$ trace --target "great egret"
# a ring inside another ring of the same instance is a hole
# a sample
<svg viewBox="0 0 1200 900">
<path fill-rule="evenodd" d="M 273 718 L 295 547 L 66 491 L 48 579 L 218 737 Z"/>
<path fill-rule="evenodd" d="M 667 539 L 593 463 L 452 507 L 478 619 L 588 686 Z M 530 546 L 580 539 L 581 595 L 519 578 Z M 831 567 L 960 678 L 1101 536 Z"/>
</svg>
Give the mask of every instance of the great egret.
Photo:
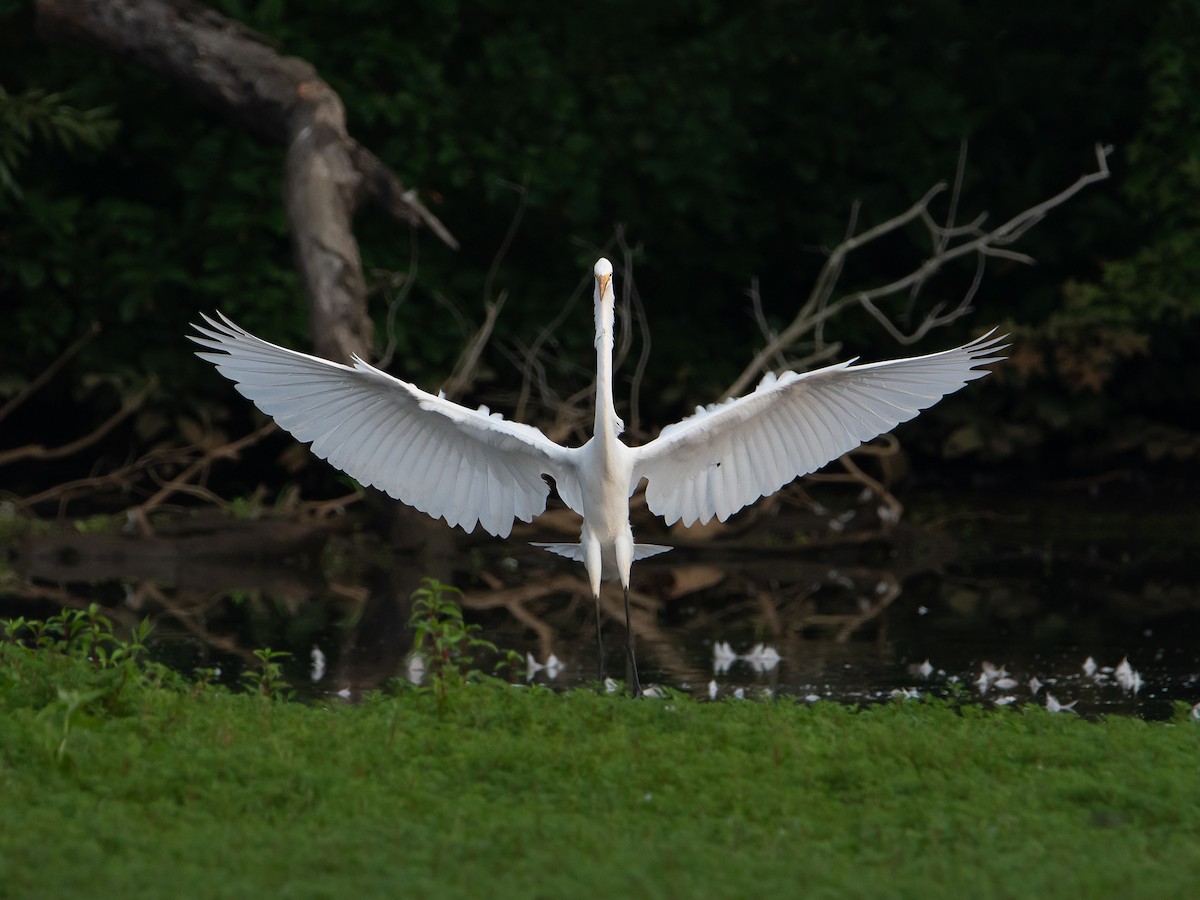
<svg viewBox="0 0 1200 900">
<path fill-rule="evenodd" d="M 515 519 L 528 522 L 545 509 L 549 475 L 566 505 L 583 517 L 580 543 L 537 543 L 555 554 L 584 563 L 596 606 L 598 676 L 604 682 L 599 593 L 602 580 L 618 579 L 624 589 L 627 651 L 634 695 L 640 694 L 630 622 L 629 587 L 632 562 L 670 550 L 667 546 L 634 543 L 629 518 L 629 497 L 645 478 L 647 506 L 668 524 L 723 521 L 745 506 L 899 424 L 987 372 L 976 367 L 1001 360 L 1002 339 L 988 334 L 955 349 L 918 357 L 861 365 L 850 361 L 803 373 L 767 374 L 751 394 L 708 407 L 667 428 L 643 447 L 628 447 L 618 439 L 624 428 L 613 401 L 614 294 L 611 262 L 602 258 L 594 266 L 596 401 L 593 437 L 579 448 L 561 447 L 534 427 L 506 420 L 482 406 L 475 411 L 401 381 L 356 357 L 349 366 L 280 347 L 257 338 L 221 314 L 197 326 L 193 341 L 215 352 L 199 352 L 265 413 L 335 467 L 415 508 L 471 532 L 477 524 L 493 536 L 508 537 Z"/>
</svg>

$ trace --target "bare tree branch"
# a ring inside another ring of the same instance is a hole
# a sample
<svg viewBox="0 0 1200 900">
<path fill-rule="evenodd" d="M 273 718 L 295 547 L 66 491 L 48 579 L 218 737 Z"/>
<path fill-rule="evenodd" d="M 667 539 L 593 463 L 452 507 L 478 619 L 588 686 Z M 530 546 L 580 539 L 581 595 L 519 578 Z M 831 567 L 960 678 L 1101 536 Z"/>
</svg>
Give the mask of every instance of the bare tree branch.
<svg viewBox="0 0 1200 900">
<path fill-rule="evenodd" d="M 619 321 L 625 323 L 622 329 L 621 351 L 613 368 L 619 368 L 628 355 L 633 339 L 632 323 L 636 322 L 641 338 L 641 346 L 630 386 L 629 419 L 628 427 L 632 434 L 640 434 L 640 392 L 651 349 L 651 338 L 647 318 L 633 274 L 633 260 L 641 251 L 641 245 L 631 248 L 625 240 L 625 229 L 623 224 L 615 228 L 615 238 L 622 255 L 622 309 Z"/>
<path fill-rule="evenodd" d="M 190 482 L 202 474 L 213 461 L 224 458 L 234 458 L 245 448 L 257 443 L 264 437 L 278 428 L 273 420 L 269 420 L 252 432 L 235 440 L 207 450 L 203 455 L 191 462 L 178 476 L 166 483 L 154 494 L 142 503 L 129 509 L 128 513 L 134 520 L 145 535 L 153 533 L 149 524 L 148 513 L 160 505 L 173 494 L 188 489 Z"/>
<path fill-rule="evenodd" d="M 157 379 L 152 378 L 150 383 L 136 394 L 124 402 L 119 409 L 90 432 L 66 444 L 51 449 L 39 444 L 32 444 L 0 452 L 0 467 L 23 459 L 51 460 L 67 457 L 95 444 L 138 409 L 157 385 Z"/>
<path fill-rule="evenodd" d="M 485 309 L 485 320 L 473 335 L 458 359 L 442 390 L 449 399 L 456 399 L 472 385 L 479 360 L 490 338 L 499 315 L 508 297 L 508 291 L 501 291 L 498 298 L 493 299 L 494 284 L 503 260 L 511 246 L 524 216 L 528 200 L 527 190 L 524 186 L 505 181 L 503 185 L 518 194 L 518 202 L 505 235 L 491 262 L 484 282 L 483 297 Z"/>
<path fill-rule="evenodd" d="M 1051 197 L 1019 213 L 991 230 L 983 230 L 984 216 L 965 226 L 954 226 L 952 217 L 944 224 L 937 223 L 927 211 L 932 200 L 946 188 L 944 182 L 936 185 L 904 212 L 856 236 L 849 237 L 831 251 L 807 299 L 788 326 L 758 352 L 725 392 L 723 398 L 742 395 L 779 354 L 794 346 L 807 334 L 816 333 L 823 323 L 852 306 L 861 306 L 882 322 L 886 319 L 874 305 L 874 301 L 917 288 L 951 261 L 974 254 L 981 260 L 975 278 L 966 294 L 949 313 L 938 307 L 906 338 L 892 325 L 889 333 L 909 344 L 933 328 L 968 313 L 982 274 L 983 257 L 995 257 L 1027 263 L 1033 261 L 1026 255 L 1007 249 L 1050 212 L 1090 185 L 1111 177 L 1107 159 L 1113 149 L 1109 146 L 1097 144 L 1095 148 L 1096 168 Z M 931 235 L 932 255 L 918 267 L 904 276 L 874 288 L 852 292 L 831 301 L 848 254 L 917 220 L 923 223 Z M 966 239 L 954 245 L 955 239 Z"/>
<path fill-rule="evenodd" d="M 100 332 L 100 324 L 94 322 L 87 331 L 58 356 L 47 368 L 0 408 L 0 421 L 2 421 L 42 387 L 73 357 Z"/>
<path fill-rule="evenodd" d="M 455 399 L 468 389 L 474 381 L 475 372 L 480 358 L 491 337 L 496 322 L 504 306 L 508 296 L 507 291 L 503 291 L 495 301 L 485 301 L 485 319 L 473 335 L 456 363 L 455 368 L 447 379 L 442 389 L 447 398 Z"/>
</svg>

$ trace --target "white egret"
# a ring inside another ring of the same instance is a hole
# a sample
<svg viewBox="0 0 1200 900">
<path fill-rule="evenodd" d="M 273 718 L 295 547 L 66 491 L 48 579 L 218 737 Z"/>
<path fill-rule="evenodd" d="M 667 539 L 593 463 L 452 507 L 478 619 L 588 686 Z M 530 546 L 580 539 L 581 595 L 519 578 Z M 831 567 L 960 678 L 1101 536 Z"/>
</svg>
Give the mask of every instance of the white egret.
<svg viewBox="0 0 1200 900">
<path fill-rule="evenodd" d="M 898 425 L 988 371 L 975 368 L 1001 359 L 1002 344 L 991 333 L 955 349 L 918 357 L 860 365 L 853 360 L 804 373 L 768 374 L 750 395 L 701 409 L 641 447 L 628 447 L 618 439 L 624 428 L 613 401 L 614 292 L 611 262 L 601 258 L 595 265 L 596 402 L 593 437 L 579 448 L 561 447 L 534 427 L 506 420 L 484 407 L 472 410 L 400 380 L 355 357 L 349 366 L 280 347 L 259 339 L 223 316 L 205 319 L 190 339 L 214 352 L 199 352 L 265 413 L 321 457 L 358 480 L 468 533 L 478 524 L 491 535 L 508 537 L 515 519 L 528 522 L 545 509 L 550 477 L 565 504 L 583 517 L 580 542 L 536 545 L 585 565 L 596 607 L 598 675 L 604 681 L 599 599 L 602 580 L 619 580 L 625 595 L 626 641 L 634 695 L 639 693 L 628 598 L 632 562 L 669 550 L 666 546 L 634 543 L 629 518 L 629 496 L 646 479 L 646 505 L 669 524 L 724 520 L 747 505 Z"/>
</svg>

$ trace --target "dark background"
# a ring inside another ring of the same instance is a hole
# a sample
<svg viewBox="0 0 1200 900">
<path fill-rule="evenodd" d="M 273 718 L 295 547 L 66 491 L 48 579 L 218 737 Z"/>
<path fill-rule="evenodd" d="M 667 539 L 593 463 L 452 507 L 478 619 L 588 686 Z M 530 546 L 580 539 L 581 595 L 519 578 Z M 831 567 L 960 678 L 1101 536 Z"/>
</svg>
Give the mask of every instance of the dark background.
<svg viewBox="0 0 1200 900">
<path fill-rule="evenodd" d="M 393 373 L 435 390 L 466 342 L 464 325 L 482 321 L 485 277 L 521 202 L 525 212 L 494 284 L 510 296 L 469 399 L 508 411 L 521 376 L 510 359 L 534 342 L 622 224 L 653 343 L 641 395 L 641 421 L 650 432 L 718 395 L 763 343 L 744 292 L 757 277 L 770 324 L 789 321 L 858 200 L 860 230 L 901 212 L 937 181 L 953 178 L 962 140 L 969 144 L 959 220 L 987 211 L 998 222 L 1057 192 L 1094 167 L 1094 143 L 1113 143 L 1112 177 L 1056 210 L 1016 246 L 1039 264 L 991 263 L 971 317 L 901 348 L 867 314 L 841 315 L 827 335 L 866 360 L 945 348 L 997 324 L 1014 335 L 1014 357 L 998 374 L 926 413 L 902 433 L 918 477 L 1080 477 L 1114 471 L 1182 471 L 1200 452 L 1195 410 L 1200 392 L 1200 45 L 1200 7 L 1192 3 L 999 4 L 836 2 L 482 2 L 347 0 L 343 2 L 215 2 L 214 6 L 314 64 L 347 104 L 350 132 L 413 186 L 463 245 L 456 253 L 371 211 L 356 221 L 383 347 L 391 272 L 413 275 L 412 287 L 395 313 Z M 220 309 L 268 340 L 307 349 L 307 310 L 293 266 L 280 194 L 284 149 L 261 143 L 146 71 L 90 51 L 41 43 L 29 3 L 0 0 L 0 405 L 19 391 L 96 322 L 101 333 L 0 429 L 0 448 L 67 442 L 100 423 L 154 376 L 158 385 L 136 414 L 81 458 L 16 464 L 0 471 L 0 488 L 20 496 L 204 431 L 236 436 L 253 427 L 253 412 L 182 338 L 198 311 Z M 592 367 L 590 311 L 585 297 L 557 332 L 546 378 L 565 394 L 587 387 Z M 842 287 L 876 285 L 914 268 L 929 250 L 917 227 L 852 260 Z M 280 435 L 244 463 L 215 472 L 218 488 L 236 492 L 264 479 L 333 480 L 330 469 L 273 467 L 292 442 Z M 970 262 L 927 285 L 917 309 L 959 298 L 975 269 Z M 903 296 L 885 307 L 899 316 Z"/>
</svg>

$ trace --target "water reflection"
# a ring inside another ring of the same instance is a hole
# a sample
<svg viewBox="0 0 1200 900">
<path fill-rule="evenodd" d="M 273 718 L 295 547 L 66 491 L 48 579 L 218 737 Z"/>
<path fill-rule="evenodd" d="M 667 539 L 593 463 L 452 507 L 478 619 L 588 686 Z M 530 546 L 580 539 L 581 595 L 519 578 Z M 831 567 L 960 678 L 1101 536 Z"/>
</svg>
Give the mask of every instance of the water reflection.
<svg viewBox="0 0 1200 900">
<path fill-rule="evenodd" d="M 965 550 L 957 533 L 900 525 L 886 534 L 867 532 L 857 538 L 754 546 L 735 535 L 645 561 L 635 571 L 632 618 L 644 680 L 714 698 L 786 694 L 802 699 L 865 702 L 962 690 L 996 706 L 1030 704 L 1088 715 L 1113 712 L 1159 717 L 1169 714 L 1172 700 L 1200 701 L 1200 579 L 1186 557 L 1124 547 L 1119 566 L 1105 547 L 1014 548 L 993 542 Z M 147 615 L 155 619 L 158 658 L 182 670 L 220 667 L 222 680 L 236 684 L 254 649 L 265 646 L 292 652 L 289 679 L 318 695 L 358 696 L 397 677 L 419 680 L 410 631 L 411 594 L 426 574 L 463 587 L 466 619 L 481 625 L 488 640 L 521 653 L 525 663 L 513 678 L 565 688 L 594 678 L 593 607 L 583 571 L 523 544 L 456 538 L 443 528 L 401 550 L 346 523 L 237 522 L 221 519 L 146 538 L 71 533 L 29 539 L 9 553 L 15 570 L 0 598 L 0 616 L 41 615 L 98 601 L 115 621 L 128 625 Z M 620 672 L 623 605 L 619 592 L 606 585 L 601 600 L 611 647 L 607 671 Z M 784 511 L 770 526 L 776 537 L 803 534 L 808 524 Z"/>
</svg>

